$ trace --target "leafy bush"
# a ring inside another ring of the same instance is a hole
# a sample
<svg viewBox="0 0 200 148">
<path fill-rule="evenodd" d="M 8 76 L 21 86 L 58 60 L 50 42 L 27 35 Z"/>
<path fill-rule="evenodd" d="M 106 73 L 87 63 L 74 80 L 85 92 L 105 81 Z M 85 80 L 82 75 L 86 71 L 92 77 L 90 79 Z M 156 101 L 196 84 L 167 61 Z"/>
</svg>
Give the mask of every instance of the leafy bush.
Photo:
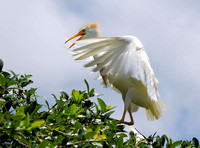
<svg viewBox="0 0 200 148">
<path fill-rule="evenodd" d="M 133 132 L 128 133 L 128 132 L 124 130 L 124 125 L 118 125 L 115 120 L 111 120 L 110 115 L 114 112 L 112 106 L 107 106 L 103 100 L 95 96 L 94 88 L 90 89 L 86 79 L 85 81 L 87 90 L 82 91 L 73 89 L 70 96 L 62 90 L 59 97 L 52 95 L 55 100 L 55 104 L 51 107 L 45 99 L 46 105 L 39 104 L 37 101 L 36 88 L 26 87 L 34 81 L 30 80 L 31 75 L 17 75 L 13 72 L 7 72 L 1 71 L 0 75 L 0 147 L 56 147 L 60 146 L 65 147 L 116 147 L 120 148 L 139 147 L 165 147 L 170 148 L 178 146 L 183 147 L 199 147 L 199 141 L 195 138 L 190 141 L 177 141 L 173 142 L 171 138 L 169 138 L 165 135 L 161 136 L 155 136 L 155 135 L 139 140 L 137 138 Z M 93 100 L 97 98 L 98 105 Z M 46 107 L 48 111 L 44 111 L 43 107 Z"/>
</svg>

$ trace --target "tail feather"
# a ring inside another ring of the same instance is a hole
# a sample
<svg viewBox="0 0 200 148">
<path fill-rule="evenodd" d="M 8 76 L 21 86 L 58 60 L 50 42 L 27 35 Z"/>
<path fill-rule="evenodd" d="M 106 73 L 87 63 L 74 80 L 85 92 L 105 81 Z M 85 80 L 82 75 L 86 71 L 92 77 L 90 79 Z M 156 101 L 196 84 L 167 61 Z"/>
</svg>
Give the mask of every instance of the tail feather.
<svg viewBox="0 0 200 148">
<path fill-rule="evenodd" d="M 153 103 L 150 109 L 146 109 L 146 114 L 147 120 L 153 121 L 151 120 L 159 119 L 164 113 L 166 107 L 165 106 L 159 99 L 158 101 L 154 102 Z"/>
</svg>

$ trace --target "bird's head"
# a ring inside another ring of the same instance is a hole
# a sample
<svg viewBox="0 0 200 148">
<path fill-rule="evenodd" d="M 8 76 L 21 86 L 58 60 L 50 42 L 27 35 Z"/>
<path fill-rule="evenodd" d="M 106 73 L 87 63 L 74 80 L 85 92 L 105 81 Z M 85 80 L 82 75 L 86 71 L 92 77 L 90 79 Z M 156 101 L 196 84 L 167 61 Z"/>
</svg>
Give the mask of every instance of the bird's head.
<svg viewBox="0 0 200 148">
<path fill-rule="evenodd" d="M 77 41 L 83 39 L 89 38 L 100 37 L 101 35 L 101 31 L 99 29 L 99 24 L 97 22 L 93 22 L 95 23 L 92 23 L 85 25 L 84 26 L 80 28 L 79 32 L 73 36 L 71 38 L 67 39 L 65 43 L 66 43 L 71 40 L 79 36 L 81 37 L 77 39 Z M 74 45 L 76 44 L 74 43 L 68 48 L 70 48 Z"/>
</svg>

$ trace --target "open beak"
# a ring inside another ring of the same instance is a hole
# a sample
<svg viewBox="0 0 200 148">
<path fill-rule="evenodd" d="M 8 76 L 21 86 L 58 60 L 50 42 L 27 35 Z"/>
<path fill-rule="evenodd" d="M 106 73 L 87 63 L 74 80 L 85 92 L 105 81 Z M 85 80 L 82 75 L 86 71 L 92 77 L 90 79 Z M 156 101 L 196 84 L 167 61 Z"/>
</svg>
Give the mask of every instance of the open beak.
<svg viewBox="0 0 200 148">
<path fill-rule="evenodd" d="M 81 37 L 77 39 L 77 41 L 82 39 L 83 35 L 85 35 L 85 32 L 81 31 L 79 32 L 67 40 L 66 40 L 65 44 L 66 43 L 71 40 L 79 36 L 81 36 Z M 69 48 L 70 48 L 76 44 L 77 43 L 73 43 Z"/>
</svg>

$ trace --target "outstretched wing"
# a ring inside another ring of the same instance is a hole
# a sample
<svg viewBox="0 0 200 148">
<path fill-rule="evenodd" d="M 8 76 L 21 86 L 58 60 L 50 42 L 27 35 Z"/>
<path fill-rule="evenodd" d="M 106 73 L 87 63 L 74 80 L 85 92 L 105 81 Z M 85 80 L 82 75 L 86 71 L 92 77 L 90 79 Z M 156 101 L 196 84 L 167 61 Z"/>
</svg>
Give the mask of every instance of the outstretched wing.
<svg viewBox="0 0 200 148">
<path fill-rule="evenodd" d="M 158 81 L 155 77 L 153 70 L 151 67 L 149 59 L 145 51 L 141 42 L 136 37 L 132 36 L 125 36 L 121 37 L 110 37 L 94 38 L 84 39 L 76 42 L 79 43 L 91 43 L 87 45 L 73 50 L 79 53 L 74 54 L 75 60 L 82 60 L 88 58 L 92 56 L 96 58 L 86 64 L 85 67 L 90 67 L 95 66 L 93 72 L 102 70 L 101 73 L 103 75 L 112 75 L 127 78 L 131 77 L 136 79 L 142 82 L 145 87 L 147 88 L 147 92 L 149 96 L 152 100 L 157 101 L 158 96 L 159 96 L 157 87 Z"/>
</svg>

